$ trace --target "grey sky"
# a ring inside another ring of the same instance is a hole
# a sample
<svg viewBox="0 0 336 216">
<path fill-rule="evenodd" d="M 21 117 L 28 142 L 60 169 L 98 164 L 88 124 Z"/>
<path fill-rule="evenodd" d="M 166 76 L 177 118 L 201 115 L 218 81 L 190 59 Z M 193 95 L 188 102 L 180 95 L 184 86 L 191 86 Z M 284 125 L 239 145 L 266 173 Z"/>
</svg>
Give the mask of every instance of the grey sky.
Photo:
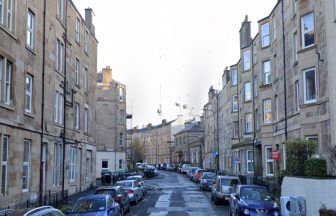
<svg viewBox="0 0 336 216">
<path fill-rule="evenodd" d="M 172 120 L 178 115 L 179 109 L 175 106 L 175 102 L 187 104 L 189 108 L 193 107 L 193 113 L 199 115 L 203 106 L 207 100 L 207 93 L 210 85 L 220 90 L 221 76 L 225 67 L 236 63 L 239 59 L 239 30 L 246 13 L 252 23 L 252 37 L 257 33 L 257 20 L 269 15 L 277 0 L 98 0 L 73 0 L 80 12 L 84 15 L 84 8 L 91 7 L 95 12 L 94 23 L 98 40 L 98 71 L 109 64 L 113 70 L 113 78 L 127 85 L 127 100 L 128 112 L 133 112 L 133 126 L 137 125 L 141 126 L 151 122 L 157 124 L 164 118 Z M 161 86 L 161 101 L 163 108 L 163 114 L 161 118 L 156 112 L 160 103 L 160 84 Z"/>
</svg>

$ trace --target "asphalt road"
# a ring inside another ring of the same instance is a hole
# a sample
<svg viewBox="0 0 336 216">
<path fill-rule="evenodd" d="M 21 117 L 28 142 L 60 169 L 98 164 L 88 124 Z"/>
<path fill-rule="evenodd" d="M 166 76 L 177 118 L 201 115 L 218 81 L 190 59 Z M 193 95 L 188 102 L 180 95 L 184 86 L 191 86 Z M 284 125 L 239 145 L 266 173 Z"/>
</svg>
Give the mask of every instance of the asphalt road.
<svg viewBox="0 0 336 216">
<path fill-rule="evenodd" d="M 128 215 L 135 216 L 143 216 L 147 215 L 154 216 L 202 216 L 206 215 L 210 216 L 221 215 L 228 215 L 228 206 L 223 204 L 218 206 L 214 205 L 210 198 L 210 192 L 204 192 L 199 189 L 199 185 L 191 181 L 184 175 L 173 172 L 165 171 L 160 171 L 159 174 L 160 178 L 152 179 L 146 181 L 146 184 L 154 186 L 154 189 L 148 192 L 144 200 L 143 200 L 136 206 L 132 206 L 131 211 Z"/>
<path fill-rule="evenodd" d="M 201 191 L 198 184 L 192 182 L 184 175 L 178 173 L 167 171 L 159 171 L 158 177 L 152 179 L 146 180 L 147 187 L 152 185 L 153 189 L 148 191 L 144 199 L 140 201 L 138 205 L 131 205 L 131 211 L 125 215 L 128 216 L 200 216 L 228 216 L 228 208 L 227 204 L 222 204 L 216 207 L 211 200 L 211 196 L 210 192 Z M 94 194 L 95 190 L 93 187 L 93 189 L 80 193 L 69 198 L 68 208 L 72 207 L 79 197 Z"/>
</svg>

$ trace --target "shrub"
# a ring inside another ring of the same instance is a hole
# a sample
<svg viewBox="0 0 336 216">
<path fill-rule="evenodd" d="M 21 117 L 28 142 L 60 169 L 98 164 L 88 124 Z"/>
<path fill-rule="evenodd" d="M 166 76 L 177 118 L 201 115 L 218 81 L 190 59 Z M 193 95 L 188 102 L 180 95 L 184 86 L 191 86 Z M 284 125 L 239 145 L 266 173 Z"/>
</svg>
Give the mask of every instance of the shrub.
<svg viewBox="0 0 336 216">
<path fill-rule="evenodd" d="M 327 209 L 325 205 L 323 204 L 319 211 L 320 215 L 321 216 L 336 216 L 336 210 Z"/>
<path fill-rule="evenodd" d="M 307 161 L 311 156 L 314 152 L 316 147 L 316 142 L 305 140 L 294 140 L 296 141 L 291 141 L 287 142 L 286 146 L 287 150 L 287 167 L 286 172 L 288 175 L 297 176 L 304 176 L 305 174 L 305 161 Z"/>
<path fill-rule="evenodd" d="M 308 177 L 326 177 L 327 175 L 327 164 L 325 159 L 312 158 L 312 159 L 307 160 L 305 163 L 305 175 Z"/>
</svg>

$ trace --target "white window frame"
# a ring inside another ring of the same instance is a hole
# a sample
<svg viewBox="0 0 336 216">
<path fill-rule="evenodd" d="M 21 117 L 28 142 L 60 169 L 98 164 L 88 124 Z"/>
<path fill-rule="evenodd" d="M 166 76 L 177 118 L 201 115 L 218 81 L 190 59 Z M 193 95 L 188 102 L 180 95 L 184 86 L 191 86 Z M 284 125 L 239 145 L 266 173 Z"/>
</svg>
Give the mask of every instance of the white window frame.
<svg viewBox="0 0 336 216">
<path fill-rule="evenodd" d="M 125 116 L 124 110 L 120 110 L 120 120 L 119 118 L 120 124 L 123 124 L 124 122 L 124 114 Z"/>
<path fill-rule="evenodd" d="M 26 43 L 29 48 L 34 49 L 35 49 L 35 14 L 29 9 L 28 8 L 27 15 L 27 22 L 26 39 Z"/>
<path fill-rule="evenodd" d="M 252 173 L 253 171 L 253 151 L 251 150 L 247 150 L 246 153 L 246 169 L 247 173 Z M 251 164 L 252 162 L 252 170 L 249 170 L 249 164 Z M 252 153 L 252 156 L 249 160 L 249 153 Z"/>
<path fill-rule="evenodd" d="M 301 35 L 302 47 L 303 49 L 306 48 L 310 47 L 315 45 L 316 41 L 315 34 L 314 12 L 311 12 L 301 17 Z M 312 21 L 313 27 L 312 31 L 305 30 L 304 27 L 304 18 L 311 16 L 312 16 Z M 305 37 L 305 33 L 306 34 L 310 32 L 313 32 L 314 39 L 314 43 L 309 45 L 306 45 Z"/>
<path fill-rule="evenodd" d="M 76 33 L 76 34 L 75 38 L 77 43 L 80 43 L 80 23 L 81 25 L 80 20 L 77 16 L 76 21 L 75 27 Z"/>
<path fill-rule="evenodd" d="M 10 105 L 11 103 L 11 84 L 12 74 L 13 66 L 12 62 L 11 62 L 7 60 L 6 62 L 5 77 L 5 87 L 4 98 L 4 102 L 6 105 Z"/>
<path fill-rule="evenodd" d="M 238 95 L 233 95 L 232 98 L 232 112 L 237 112 L 238 110 Z"/>
<path fill-rule="evenodd" d="M 32 88 L 33 84 L 33 77 L 31 75 L 27 74 L 25 78 L 25 112 L 32 113 L 32 106 L 33 90 Z M 29 80 L 29 86 L 27 86 L 27 80 Z M 28 108 L 27 106 L 28 104 Z"/>
<path fill-rule="evenodd" d="M 3 24 L 4 20 L 4 0 L 0 0 L 0 24 L 4 25 Z"/>
<path fill-rule="evenodd" d="M 84 69 L 84 92 L 87 93 L 88 91 L 88 80 L 89 78 L 88 69 L 86 66 Z"/>
<path fill-rule="evenodd" d="M 274 105 L 275 115 L 275 120 L 278 121 L 279 119 L 279 99 L 278 95 L 275 95 L 274 99 L 275 101 Z"/>
<path fill-rule="evenodd" d="M 274 176 L 274 160 L 273 159 L 269 159 L 268 156 L 269 156 L 268 153 L 268 149 L 271 149 L 270 153 L 270 155 L 271 153 L 270 158 L 272 158 L 272 153 L 273 149 L 272 146 L 266 146 L 265 149 L 265 168 L 266 176 Z M 272 168 L 273 172 L 273 173 L 269 173 L 268 170 L 268 164 L 271 163 L 272 163 L 273 169 Z"/>
<path fill-rule="evenodd" d="M 238 74 L 237 69 L 233 69 L 231 72 L 231 82 L 232 86 L 236 86 L 237 84 L 238 78 Z"/>
<path fill-rule="evenodd" d="M 22 190 L 23 192 L 27 192 L 29 191 L 30 169 L 30 157 L 31 141 L 25 139 L 24 141 L 23 162 L 23 181 Z M 26 161 L 25 158 L 25 150 L 28 150 Z M 27 172 L 25 177 L 25 175 L 25 168 L 27 168 Z M 26 179 L 26 187 L 24 187 L 25 183 L 24 183 Z M 25 148 L 26 146 L 27 144 L 27 149 Z"/>
<path fill-rule="evenodd" d="M 252 113 L 246 113 L 244 117 L 245 123 L 245 133 L 251 133 L 252 131 Z"/>
<path fill-rule="evenodd" d="M 246 102 L 251 100 L 252 98 L 251 82 L 245 82 L 244 85 L 244 101 Z M 249 90 L 249 91 L 246 90 L 250 89 Z"/>
<path fill-rule="evenodd" d="M 250 70 L 251 68 L 251 59 L 250 50 L 247 50 L 243 52 L 243 70 L 246 71 Z"/>
<path fill-rule="evenodd" d="M 9 136 L 5 135 L 3 135 L 1 140 L 2 142 L 1 150 L 2 150 L 1 156 L 5 155 L 6 157 L 6 159 L 5 160 L 2 156 L 1 163 L 1 194 L 6 195 L 8 191 L 8 158 L 9 140 Z M 5 166 L 5 170 L 4 172 L 4 168 Z M 6 151 L 6 153 L 3 152 Z"/>
<path fill-rule="evenodd" d="M 88 133 L 89 123 L 89 109 L 87 104 L 85 107 L 84 105 L 84 132 L 87 133 Z"/>
<path fill-rule="evenodd" d="M 88 53 L 88 32 L 86 29 L 84 32 L 84 49 L 85 53 Z"/>
<path fill-rule="evenodd" d="M 80 84 L 80 62 L 78 58 L 76 58 L 75 61 L 75 83 L 78 87 Z"/>
<path fill-rule="evenodd" d="M 300 111 L 300 91 L 299 84 L 299 80 L 296 80 L 294 86 L 295 84 L 295 109 L 296 111 Z"/>
<path fill-rule="evenodd" d="M 64 46 L 60 39 L 57 38 L 56 41 L 56 54 L 55 63 L 55 67 L 57 71 L 63 73 L 63 46 Z"/>
<path fill-rule="evenodd" d="M 272 122 L 272 103 L 270 98 L 266 98 L 268 99 L 264 99 L 263 102 L 263 120 L 264 124 L 270 124 Z M 267 114 L 270 114 L 271 116 L 270 115 L 270 119 L 268 122 L 267 119 Z M 268 103 L 270 103 L 269 107 L 268 105 L 267 102 Z M 270 109 L 267 109 L 268 108 Z"/>
<path fill-rule="evenodd" d="M 298 60 L 298 37 L 297 32 L 294 32 L 293 37 L 293 63 L 295 64 Z"/>
<path fill-rule="evenodd" d="M 57 16 L 63 23 L 64 21 L 64 0 L 57 0 Z"/>
<path fill-rule="evenodd" d="M 53 185 L 55 186 L 59 186 L 61 183 L 62 175 L 61 171 L 62 157 L 62 153 L 61 148 L 62 150 L 62 145 L 59 143 L 55 143 L 54 146 L 54 154 L 53 171 Z"/>
<path fill-rule="evenodd" d="M 59 93 L 61 92 L 56 91 L 55 93 L 54 110 L 54 122 L 60 125 L 64 124 L 63 123 L 63 102 L 64 102 L 63 98 L 63 94 Z"/>
<path fill-rule="evenodd" d="M 121 132 L 119 134 L 119 146 L 124 146 L 124 134 L 125 133 Z"/>
<path fill-rule="evenodd" d="M 269 22 L 262 24 L 261 27 L 261 40 L 262 48 L 270 46 L 270 26 Z"/>
<path fill-rule="evenodd" d="M 124 100 L 123 93 L 124 95 L 124 91 L 122 87 L 119 87 L 119 101 L 123 101 Z"/>
<path fill-rule="evenodd" d="M 69 152 L 69 167 L 70 165 L 69 172 L 69 181 L 71 182 L 75 182 L 76 178 L 76 167 L 77 153 L 77 149 L 73 147 L 70 147 Z"/>
<path fill-rule="evenodd" d="M 271 60 L 265 60 L 267 61 L 263 61 L 262 64 L 263 80 L 263 84 L 266 85 L 271 84 L 272 80 L 271 71 Z M 267 70 L 267 65 L 269 68 L 269 70 Z"/>
<path fill-rule="evenodd" d="M 80 129 L 80 107 L 79 103 L 75 103 L 75 129 L 78 130 Z"/>
<path fill-rule="evenodd" d="M 310 68 L 303 71 L 303 80 L 304 84 L 303 86 L 304 92 L 304 103 L 307 104 L 316 102 L 317 100 L 318 91 L 317 82 L 316 69 L 314 68 Z M 311 71 L 314 71 L 314 75 L 315 83 L 314 82 L 315 88 L 315 98 L 311 99 L 307 99 L 307 91 L 306 74 Z"/>
<path fill-rule="evenodd" d="M 13 0 L 7 0 L 7 27 L 9 30 L 10 31 L 14 30 L 13 29 Z"/>
</svg>

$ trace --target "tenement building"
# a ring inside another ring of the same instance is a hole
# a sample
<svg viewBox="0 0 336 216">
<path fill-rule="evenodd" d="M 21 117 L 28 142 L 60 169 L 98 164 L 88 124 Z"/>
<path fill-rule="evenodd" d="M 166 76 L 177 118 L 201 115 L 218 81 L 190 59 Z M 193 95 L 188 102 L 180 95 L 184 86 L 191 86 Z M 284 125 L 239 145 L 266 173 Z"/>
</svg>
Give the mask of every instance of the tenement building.
<svg viewBox="0 0 336 216">
<path fill-rule="evenodd" d="M 86 9 L 85 20 L 80 14 L 71 0 L 45 1 L 40 0 L 30 1 L 2 0 L 0 4 L 0 138 L 0 181 L 1 187 L 0 208 L 20 203 L 45 201 L 45 195 L 57 193 L 59 198 L 83 190 L 95 184 L 95 179 L 93 162 L 95 158 L 95 103 L 94 99 L 97 58 L 97 42 L 92 21 L 92 9 Z"/>
<path fill-rule="evenodd" d="M 98 79 L 96 93 L 96 136 L 97 149 L 96 172 L 96 177 L 101 178 L 101 171 L 120 171 L 125 170 L 126 162 L 126 90 L 126 86 L 123 84 L 112 79 L 112 69 L 108 66 L 102 69 L 101 80 Z"/>
<path fill-rule="evenodd" d="M 268 16 L 258 21 L 258 33 L 253 39 L 251 36 L 250 23 L 246 17 L 242 24 L 240 31 L 240 58 L 238 63 L 226 69 L 223 74 L 223 87 L 218 96 L 219 136 L 218 140 L 220 147 L 220 169 L 231 173 L 269 177 L 274 177 L 286 168 L 286 141 L 293 140 L 314 140 L 317 144 L 317 149 L 314 156 L 327 159 L 328 173 L 335 175 L 335 162 L 331 154 L 336 145 L 334 137 L 336 128 L 333 119 L 335 119 L 335 87 L 332 83 L 335 77 L 332 72 L 334 68 L 332 62 L 335 57 L 335 46 L 332 39 L 335 35 L 335 1 L 295 0 L 283 1 L 279 0 Z M 205 131 L 210 130 L 205 123 Z M 279 152 L 280 158 L 275 157 Z"/>
</svg>

